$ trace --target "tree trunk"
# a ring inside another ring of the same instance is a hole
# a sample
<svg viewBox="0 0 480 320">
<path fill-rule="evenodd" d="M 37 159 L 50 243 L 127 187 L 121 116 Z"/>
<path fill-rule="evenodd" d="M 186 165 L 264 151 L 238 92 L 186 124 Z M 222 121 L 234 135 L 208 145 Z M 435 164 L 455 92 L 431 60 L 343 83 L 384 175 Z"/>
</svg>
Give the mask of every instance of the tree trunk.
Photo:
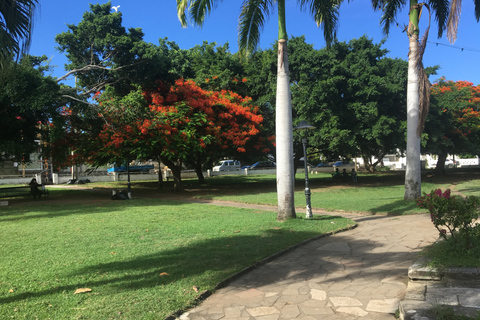
<svg viewBox="0 0 480 320">
<path fill-rule="evenodd" d="M 437 165 L 436 163 L 435 171 L 441 173 L 445 173 L 445 163 L 447 156 L 447 152 L 443 152 L 438 155 Z"/>
<path fill-rule="evenodd" d="M 174 186 L 172 191 L 175 192 L 183 191 L 183 189 L 181 177 L 181 166 L 182 164 L 180 160 L 177 160 L 177 164 L 172 161 L 167 159 L 162 159 L 162 162 L 170 168 L 172 172 L 172 175 L 174 179 Z"/>
<path fill-rule="evenodd" d="M 412 201 L 421 196 L 421 177 L 420 154 L 420 137 L 417 133 L 417 129 L 419 121 L 419 96 L 418 73 L 416 68 L 418 56 L 418 10 L 411 6 L 409 32 L 409 50 L 408 73 L 407 96 L 407 137 L 406 160 L 405 187 L 404 199 Z M 416 1 L 411 0 L 410 5 L 416 5 Z"/>
<path fill-rule="evenodd" d="M 376 172 L 376 168 L 375 167 L 371 162 L 371 157 L 369 156 L 362 156 L 362 157 L 364 161 L 365 170 L 366 170 L 373 173 L 374 172 Z"/>
<path fill-rule="evenodd" d="M 290 90 L 290 84 L 288 70 L 288 61 L 287 44 L 285 28 L 285 4 L 284 0 L 278 0 L 279 30 L 278 52 L 277 81 L 276 106 L 276 151 L 277 173 L 277 198 L 278 202 L 277 221 L 283 221 L 292 218 L 296 218 L 294 202 L 293 138 L 292 113 Z"/>
<path fill-rule="evenodd" d="M 203 174 L 202 165 L 202 163 L 200 159 L 197 159 L 194 163 L 194 169 L 200 184 L 205 184 L 205 178 Z"/>
<path fill-rule="evenodd" d="M 158 159 L 158 185 L 159 189 L 163 189 L 163 177 L 161 167 L 161 161 L 162 160 Z"/>
</svg>

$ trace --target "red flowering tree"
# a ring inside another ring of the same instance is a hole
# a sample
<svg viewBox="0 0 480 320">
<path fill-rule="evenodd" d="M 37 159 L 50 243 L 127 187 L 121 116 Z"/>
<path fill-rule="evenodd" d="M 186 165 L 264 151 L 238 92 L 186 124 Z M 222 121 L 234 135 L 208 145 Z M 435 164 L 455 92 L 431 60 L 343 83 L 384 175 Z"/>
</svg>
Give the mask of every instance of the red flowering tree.
<svg viewBox="0 0 480 320">
<path fill-rule="evenodd" d="M 122 98 L 116 97 L 113 90 L 108 89 L 98 97 L 99 107 L 98 117 L 104 122 L 99 131 L 89 130 L 75 131 L 82 132 L 72 136 L 69 143 L 77 143 L 88 140 L 88 144 L 82 144 L 82 148 L 77 148 L 77 154 L 97 165 L 125 160 L 154 158 L 159 159 L 172 170 L 175 182 L 175 190 L 181 190 L 181 168 L 183 163 L 188 163 L 193 165 L 200 180 L 203 180 L 202 165 L 209 155 L 222 153 L 227 154 L 243 153 L 252 148 L 268 153 L 267 140 L 259 138 L 261 130 L 262 116 L 258 114 L 258 108 L 252 104 L 250 98 L 241 96 L 231 91 L 207 91 L 200 88 L 192 81 L 180 79 L 173 86 L 168 87 L 159 82 L 153 89 L 144 92 L 139 88 Z"/>
<path fill-rule="evenodd" d="M 438 155 L 437 170 L 444 171 L 445 160 L 448 154 L 477 154 L 480 140 L 480 88 L 467 81 L 448 81 L 442 78 L 432 86 L 430 110 L 425 127 L 424 142 L 425 152 Z"/>
</svg>

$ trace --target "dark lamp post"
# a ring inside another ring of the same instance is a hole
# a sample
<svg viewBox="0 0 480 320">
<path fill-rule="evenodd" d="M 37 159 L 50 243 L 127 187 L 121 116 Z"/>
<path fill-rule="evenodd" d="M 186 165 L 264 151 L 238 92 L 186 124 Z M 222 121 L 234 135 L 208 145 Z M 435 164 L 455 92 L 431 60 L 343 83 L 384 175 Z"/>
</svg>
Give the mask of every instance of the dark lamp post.
<svg viewBox="0 0 480 320">
<path fill-rule="evenodd" d="M 127 154 L 126 161 L 127 179 L 127 193 L 128 199 L 131 199 L 131 190 L 130 173 L 130 164 L 129 166 L 131 148 L 128 148 L 128 147 L 123 150 L 125 150 Z"/>
<path fill-rule="evenodd" d="M 305 186 L 306 208 L 306 219 L 311 218 L 313 217 L 311 205 L 311 192 L 309 186 L 308 174 L 307 159 L 307 151 L 306 153 L 307 144 L 306 133 L 305 135 L 302 139 L 303 148 L 304 160 L 305 182 Z M 305 121 L 302 121 L 293 129 L 299 131 L 304 131 L 316 128 Z"/>
</svg>

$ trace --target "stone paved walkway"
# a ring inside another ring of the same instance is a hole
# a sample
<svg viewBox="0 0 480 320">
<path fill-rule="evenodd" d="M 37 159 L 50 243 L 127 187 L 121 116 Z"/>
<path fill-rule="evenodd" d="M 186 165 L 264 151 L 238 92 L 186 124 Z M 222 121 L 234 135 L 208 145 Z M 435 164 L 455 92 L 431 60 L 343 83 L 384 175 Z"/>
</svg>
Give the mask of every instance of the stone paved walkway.
<svg viewBox="0 0 480 320">
<path fill-rule="evenodd" d="M 197 307 L 178 317 L 183 320 L 218 319 L 246 320 L 253 319 L 265 320 L 292 319 L 312 320 L 317 319 L 327 320 L 340 319 L 395 319 L 394 314 L 407 288 L 407 271 L 421 249 L 435 241 L 438 234 L 431 224 L 429 215 L 391 216 L 364 216 L 345 214 L 335 214 L 351 218 L 359 224 L 357 228 L 320 239 L 299 247 L 240 277 L 210 296 Z M 218 205 L 230 205 L 226 203 L 211 202 Z"/>
</svg>

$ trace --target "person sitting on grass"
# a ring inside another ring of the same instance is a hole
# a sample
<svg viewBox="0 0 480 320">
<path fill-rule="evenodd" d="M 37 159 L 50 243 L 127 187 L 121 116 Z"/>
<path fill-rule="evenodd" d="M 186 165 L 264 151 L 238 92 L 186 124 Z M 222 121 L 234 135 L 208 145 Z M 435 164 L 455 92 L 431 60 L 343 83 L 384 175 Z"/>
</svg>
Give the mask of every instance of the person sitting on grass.
<svg viewBox="0 0 480 320">
<path fill-rule="evenodd" d="M 41 185 L 37 183 L 36 178 L 33 178 L 29 184 L 31 191 L 29 192 L 33 195 L 34 199 L 35 201 L 38 195 L 39 200 L 41 200 L 42 191 L 38 188 L 42 186 Z"/>
<path fill-rule="evenodd" d="M 351 172 L 352 181 L 355 182 L 357 182 L 357 173 L 354 168 L 353 168 Z"/>
</svg>

